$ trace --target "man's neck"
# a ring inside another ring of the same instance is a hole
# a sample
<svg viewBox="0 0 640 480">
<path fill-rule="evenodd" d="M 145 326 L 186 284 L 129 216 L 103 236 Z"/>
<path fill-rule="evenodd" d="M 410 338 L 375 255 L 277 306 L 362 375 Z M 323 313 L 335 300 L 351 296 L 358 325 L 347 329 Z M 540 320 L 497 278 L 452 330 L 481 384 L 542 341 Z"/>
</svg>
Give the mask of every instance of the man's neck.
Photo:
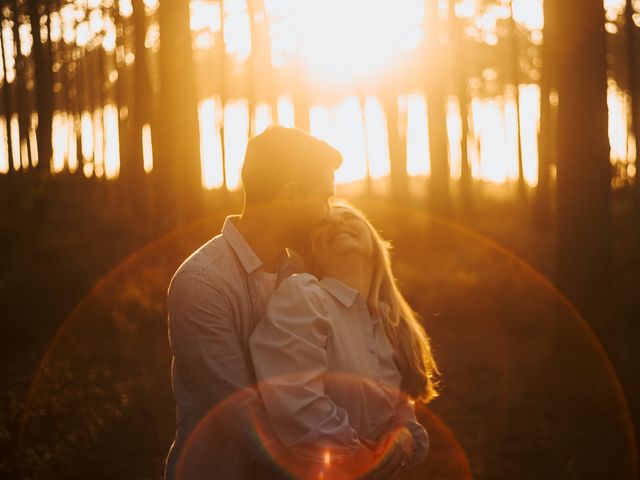
<svg viewBox="0 0 640 480">
<path fill-rule="evenodd" d="M 236 223 L 236 227 L 242 235 L 245 240 L 263 263 L 265 271 L 270 272 L 275 272 L 278 259 L 286 248 L 286 244 L 274 212 L 264 211 L 244 210 Z"/>
</svg>

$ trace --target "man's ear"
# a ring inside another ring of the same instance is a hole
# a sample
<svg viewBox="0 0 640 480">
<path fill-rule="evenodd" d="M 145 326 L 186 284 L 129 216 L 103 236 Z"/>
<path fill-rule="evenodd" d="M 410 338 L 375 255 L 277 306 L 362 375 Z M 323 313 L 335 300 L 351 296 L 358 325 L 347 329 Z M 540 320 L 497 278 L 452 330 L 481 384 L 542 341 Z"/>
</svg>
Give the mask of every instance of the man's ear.
<svg viewBox="0 0 640 480">
<path fill-rule="evenodd" d="M 299 192 L 299 187 L 297 183 L 293 182 L 288 182 L 283 185 L 282 190 L 282 194 L 284 199 L 290 202 L 294 201 L 297 196 L 298 196 Z"/>
</svg>

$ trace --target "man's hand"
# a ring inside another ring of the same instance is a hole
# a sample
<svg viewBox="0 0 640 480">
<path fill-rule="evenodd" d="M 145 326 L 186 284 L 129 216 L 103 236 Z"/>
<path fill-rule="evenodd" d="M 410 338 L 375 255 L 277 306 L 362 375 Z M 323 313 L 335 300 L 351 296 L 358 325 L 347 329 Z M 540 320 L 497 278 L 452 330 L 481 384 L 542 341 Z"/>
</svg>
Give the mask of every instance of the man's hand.
<svg viewBox="0 0 640 480">
<path fill-rule="evenodd" d="M 406 462 L 410 459 L 413 449 L 413 438 L 409 430 L 405 427 L 399 427 L 384 435 L 375 448 L 374 454 L 375 460 L 371 468 L 365 474 L 360 477 L 363 480 L 381 480 L 392 479 L 396 477 L 402 472 Z"/>
</svg>

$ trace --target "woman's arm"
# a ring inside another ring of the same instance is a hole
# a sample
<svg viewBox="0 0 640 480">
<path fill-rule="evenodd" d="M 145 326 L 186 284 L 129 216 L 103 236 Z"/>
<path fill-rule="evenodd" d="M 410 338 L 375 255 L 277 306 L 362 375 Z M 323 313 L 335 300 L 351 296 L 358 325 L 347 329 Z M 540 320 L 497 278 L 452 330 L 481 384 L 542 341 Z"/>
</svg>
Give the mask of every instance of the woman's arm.
<svg viewBox="0 0 640 480">
<path fill-rule="evenodd" d="M 325 297 L 316 278 L 308 274 L 300 274 L 286 279 L 275 292 L 267 308 L 264 320 L 257 326 L 250 340 L 251 353 L 258 380 L 258 387 L 266 408 L 269 419 L 276 433 L 286 446 L 301 457 L 316 460 L 325 460 L 325 451 L 329 450 L 332 458 L 348 457 L 363 447 L 349 421 L 347 412 L 326 395 L 324 387 L 324 378 L 328 370 L 326 347 L 328 338 L 331 334 L 331 323 L 325 303 Z"/>
</svg>

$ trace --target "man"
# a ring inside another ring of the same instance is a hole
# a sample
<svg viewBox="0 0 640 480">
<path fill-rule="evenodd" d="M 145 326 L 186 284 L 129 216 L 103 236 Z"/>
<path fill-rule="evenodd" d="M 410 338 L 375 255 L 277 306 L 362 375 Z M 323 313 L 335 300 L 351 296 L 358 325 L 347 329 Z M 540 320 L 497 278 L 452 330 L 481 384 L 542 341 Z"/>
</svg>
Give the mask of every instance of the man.
<svg viewBox="0 0 640 480">
<path fill-rule="evenodd" d="M 328 213 L 328 199 L 334 194 L 333 173 L 342 162 L 340 153 L 325 143 L 299 130 L 277 126 L 270 128 L 249 141 L 242 172 L 245 195 L 245 204 L 241 215 L 228 217 L 220 234 L 202 246 L 181 265 L 173 277 L 168 291 L 169 337 L 172 353 L 172 383 L 177 406 L 177 422 L 176 437 L 167 458 L 166 479 L 221 479 L 288 478 L 278 466 L 286 460 L 285 450 L 267 422 L 265 410 L 255 386 L 256 380 L 249 352 L 248 339 L 262 316 L 268 299 L 279 282 L 301 268 L 289 248 L 304 251 L 310 231 Z M 399 450 L 391 448 L 379 466 L 377 474 L 384 478 L 397 469 Z"/>
</svg>

